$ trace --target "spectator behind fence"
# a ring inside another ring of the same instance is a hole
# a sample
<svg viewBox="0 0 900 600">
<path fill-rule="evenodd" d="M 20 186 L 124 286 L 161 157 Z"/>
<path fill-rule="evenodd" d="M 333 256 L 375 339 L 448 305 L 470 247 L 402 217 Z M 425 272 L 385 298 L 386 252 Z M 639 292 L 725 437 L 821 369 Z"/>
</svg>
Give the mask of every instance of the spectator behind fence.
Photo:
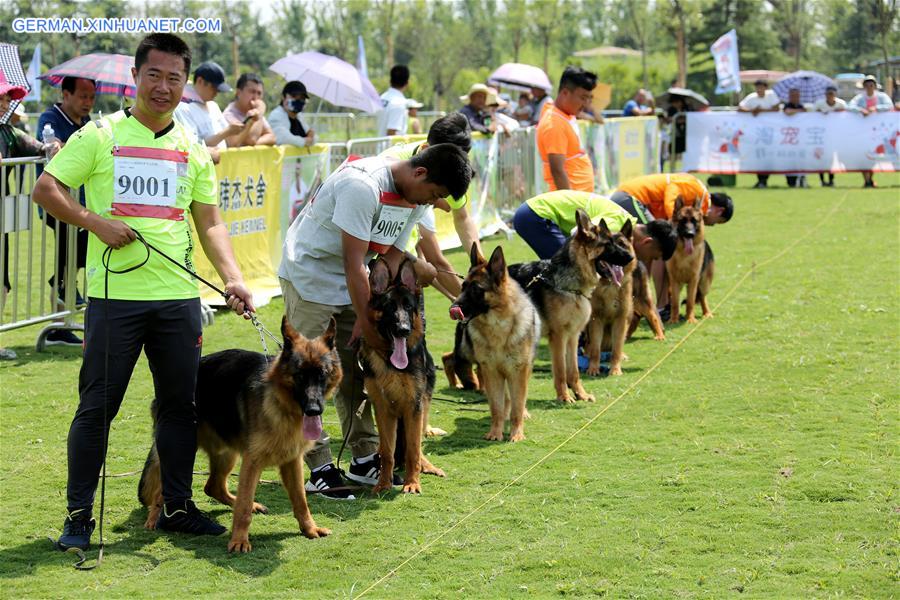
<svg viewBox="0 0 900 600">
<path fill-rule="evenodd" d="M 491 87 L 491 91 L 488 96 L 487 103 L 487 109 L 491 122 L 495 129 L 508 134 L 520 127 L 519 123 L 512 117 L 507 114 L 506 110 L 509 106 L 509 102 L 503 98 Z"/>
<path fill-rule="evenodd" d="M 527 92 L 522 92 L 519 96 L 518 103 L 513 113 L 513 117 L 517 120 L 522 127 L 527 127 L 532 124 L 534 108 L 531 103 L 531 98 Z"/>
<path fill-rule="evenodd" d="M 557 100 L 546 111 L 546 115 L 540 119 L 536 134 L 537 147 L 543 164 L 543 176 L 551 191 L 559 189 L 572 189 L 590 192 L 594 190 L 594 174 L 592 165 L 581 139 L 576 117 L 592 102 L 592 91 L 596 86 L 596 75 L 577 67 L 565 67 L 560 80 Z"/>
<path fill-rule="evenodd" d="M 61 84 L 62 100 L 52 105 L 39 117 L 37 139 L 44 142 L 44 128 L 49 125 L 56 140 L 63 146 L 76 131 L 90 121 L 90 114 L 94 104 L 96 92 L 96 86 L 93 80 L 65 76 Z M 58 293 L 51 301 L 60 310 L 64 308 L 65 299 L 66 267 L 68 260 L 68 226 L 60 222 L 58 229 L 56 219 L 48 213 L 46 217 L 46 223 L 56 234 L 56 270 L 47 283 Z M 83 341 L 71 331 L 63 329 L 54 329 L 47 334 L 46 342 L 52 345 L 57 344 L 80 346 Z M 79 228 L 76 238 L 76 270 L 84 268 L 86 259 L 88 232 Z M 76 288 L 76 305 L 84 305 L 84 300 Z M 79 189 L 79 203 L 85 205 L 84 188 Z M 37 175 L 41 174 L 43 166 L 38 164 Z"/>
<path fill-rule="evenodd" d="M 59 142 L 43 143 L 7 123 L 1 123 L 0 128 L 0 162 L 5 158 L 11 158 L 33 156 L 40 156 L 47 151 L 53 153 L 59 149 Z M 24 87 L 9 84 L 0 64 L 0 116 L 6 114 L 12 101 L 22 99 L 27 93 Z M 0 313 L 4 308 L 6 296 L 11 289 L 11 283 L 9 277 L 9 250 L 8 237 L 6 233 L 0 232 L 2 236 L 3 254 L 2 274 L 3 274 L 2 288 L 0 288 Z M 0 360 L 13 360 L 17 358 L 16 353 L 9 349 L 0 347 Z M 8 175 L 17 170 L 13 168 L 2 168 L 0 172 L 0 176 L 4 177 L 7 184 L 4 188 L 10 193 Z"/>
<path fill-rule="evenodd" d="M 633 98 L 627 101 L 623 107 L 623 117 L 642 116 L 646 116 L 654 114 L 654 110 L 647 97 L 652 98 L 652 96 L 648 96 L 648 92 L 643 89 L 639 89 L 635 94 Z"/>
<path fill-rule="evenodd" d="M 407 99 L 408 119 L 409 123 L 408 128 L 408 133 L 418 135 L 423 133 L 423 128 L 421 120 L 418 116 L 417 111 L 425 105 L 413 99 Z"/>
<path fill-rule="evenodd" d="M 231 92 L 233 88 L 225 82 L 225 73 L 221 66 L 214 62 L 205 62 L 198 66 L 194 73 L 193 89 L 200 98 L 200 102 L 179 103 L 174 113 L 175 119 L 194 132 L 200 142 L 207 146 L 215 163 L 219 163 L 219 152 L 227 148 L 226 138 L 242 133 L 246 126 L 242 123 L 232 123 L 227 121 L 215 100 L 218 94 Z"/>
<path fill-rule="evenodd" d="M 244 126 L 240 132 L 226 138 L 228 147 L 237 147 L 261 145 L 274 145 L 276 141 L 275 135 L 269 123 L 265 117 L 266 106 L 263 100 L 263 83 L 260 77 L 254 73 L 244 73 L 238 78 L 236 98 L 226 108 L 223 114 L 228 123 Z"/>
<path fill-rule="evenodd" d="M 543 88 L 533 87 L 531 88 L 532 102 L 532 111 L 531 124 L 537 125 L 543 115 L 546 108 L 550 105 L 552 105 L 553 99 Z"/>
<path fill-rule="evenodd" d="M 847 107 L 847 103 L 842 99 L 837 97 L 837 88 L 833 86 L 826 87 L 826 93 L 824 97 L 817 100 L 812 106 L 812 110 L 825 114 L 833 112 L 839 112 L 846 111 Z M 830 172 L 823 172 L 819 174 L 820 181 L 823 187 L 833 187 L 834 183 L 834 174 Z"/>
<path fill-rule="evenodd" d="M 750 112 L 754 117 L 764 112 L 778 112 L 781 104 L 779 97 L 773 91 L 768 89 L 768 83 L 764 80 L 757 80 L 755 83 L 755 92 L 747 96 L 739 103 L 738 112 Z M 767 188 L 768 174 L 758 174 L 756 183 L 753 188 Z"/>
<path fill-rule="evenodd" d="M 801 101 L 800 89 L 795 88 L 790 88 L 788 100 L 782 107 L 783 114 L 790 117 L 800 113 L 806 112 L 807 109 Z M 805 174 L 799 173 L 786 175 L 786 178 L 788 187 L 797 187 L 804 188 L 808 187 Z"/>
<path fill-rule="evenodd" d="M 284 145 L 307 146 L 313 145 L 316 140 L 315 132 L 304 123 L 300 114 L 308 100 L 308 94 L 305 85 L 299 81 L 290 81 L 283 87 L 281 103 L 270 112 L 268 119 L 276 137 L 276 143 Z"/>
<path fill-rule="evenodd" d="M 492 134 L 497 128 L 490 123 L 490 116 L 487 106 L 487 101 L 491 88 L 482 83 L 475 83 L 470 86 L 469 92 L 465 95 L 459 97 L 464 106 L 459 110 L 468 120 L 472 131 L 480 132 L 486 134 Z"/>
<path fill-rule="evenodd" d="M 848 104 L 848 110 L 856 112 L 866 117 L 877 112 L 891 111 L 893 108 L 893 104 L 889 96 L 885 93 L 877 90 L 877 79 L 872 75 L 867 75 L 863 82 L 864 91 L 852 98 Z M 864 183 L 864 188 L 872 188 L 876 187 L 873 177 L 873 171 L 863 171 Z"/>
<path fill-rule="evenodd" d="M 391 68 L 390 75 L 390 88 L 381 95 L 382 109 L 378 114 L 378 137 L 398 135 L 405 135 L 408 129 L 408 113 L 404 91 L 408 88 L 410 73 L 407 65 L 396 65 Z"/>
</svg>

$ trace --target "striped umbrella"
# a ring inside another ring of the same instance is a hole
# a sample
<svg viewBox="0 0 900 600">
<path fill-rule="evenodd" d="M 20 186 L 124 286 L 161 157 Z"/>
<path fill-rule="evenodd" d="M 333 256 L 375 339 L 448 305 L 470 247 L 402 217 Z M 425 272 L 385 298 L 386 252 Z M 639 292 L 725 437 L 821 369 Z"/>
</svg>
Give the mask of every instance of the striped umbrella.
<svg viewBox="0 0 900 600">
<path fill-rule="evenodd" d="M 51 69 L 39 77 L 54 87 L 60 87 L 65 77 L 78 77 L 96 81 L 96 93 L 123 97 L 134 98 L 136 94 L 136 87 L 130 70 L 134 65 L 134 57 L 121 54 L 93 53 L 76 57 Z M 200 101 L 199 97 L 193 89 L 186 86 L 182 102 Z"/>
<path fill-rule="evenodd" d="M 23 70 L 18 51 L 18 46 L 6 43 L 0 43 L 0 69 L 5 77 L 7 83 L 14 85 L 21 86 L 30 91 L 31 87 Z M 0 123 L 7 123 L 10 117 L 21 102 L 18 100 L 13 100 L 10 104 L 9 108 L 4 114 L 0 115 Z"/>
<path fill-rule="evenodd" d="M 780 99 L 784 102 L 788 102 L 789 92 L 792 88 L 800 90 L 800 99 L 801 103 L 813 103 L 819 99 L 824 97 L 826 88 L 830 86 L 835 86 L 834 81 L 830 78 L 817 72 L 811 71 L 798 71 L 788 74 L 783 77 L 773 86 L 773 90 Z"/>
</svg>

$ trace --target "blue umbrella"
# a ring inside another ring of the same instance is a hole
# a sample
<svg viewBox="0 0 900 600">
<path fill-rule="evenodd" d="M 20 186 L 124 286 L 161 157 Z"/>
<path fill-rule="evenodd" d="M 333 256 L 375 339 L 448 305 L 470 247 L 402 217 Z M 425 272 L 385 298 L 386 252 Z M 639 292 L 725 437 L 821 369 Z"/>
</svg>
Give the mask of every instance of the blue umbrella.
<svg viewBox="0 0 900 600">
<path fill-rule="evenodd" d="M 832 79 L 820 73 L 812 71 L 798 71 L 787 74 L 774 85 L 773 90 L 782 101 L 787 102 L 790 89 L 798 89 L 800 92 L 800 99 L 801 103 L 812 103 L 821 98 L 824 97 L 826 88 L 830 86 L 836 86 Z"/>
</svg>

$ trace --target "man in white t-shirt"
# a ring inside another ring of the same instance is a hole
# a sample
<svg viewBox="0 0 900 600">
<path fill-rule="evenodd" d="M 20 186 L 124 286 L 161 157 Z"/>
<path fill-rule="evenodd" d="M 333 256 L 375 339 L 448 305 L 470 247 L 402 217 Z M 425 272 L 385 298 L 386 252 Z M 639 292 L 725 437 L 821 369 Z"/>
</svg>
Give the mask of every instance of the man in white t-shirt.
<svg viewBox="0 0 900 600">
<path fill-rule="evenodd" d="M 410 75 L 408 67 L 404 65 L 395 65 L 390 72 L 390 88 L 381 95 L 382 110 L 378 112 L 378 137 L 398 135 L 406 135 L 408 126 L 408 115 L 407 100 L 403 92 L 407 89 Z"/>
<path fill-rule="evenodd" d="M 383 348 L 384 344 L 369 313 L 370 291 L 366 266 L 377 254 L 396 272 L 403 258 L 408 255 L 404 250 L 411 232 L 427 208 L 446 196 L 463 197 L 470 182 L 472 170 L 465 152 L 453 144 L 439 144 L 423 150 L 406 161 L 374 157 L 347 162 L 327 178 L 314 198 L 292 224 L 287 232 L 278 273 L 284 299 L 287 318 L 300 333 L 309 338 L 320 336 L 333 316 L 337 321 L 337 345 L 344 377 L 334 401 L 345 440 L 353 455 L 347 476 L 355 482 L 375 485 L 379 474 L 378 438 L 369 404 L 355 417 L 363 401 L 363 379 L 354 344 L 361 335 L 371 348 Z M 305 488 L 333 499 L 353 499 L 333 461 L 327 434 L 323 431 L 322 437 L 304 457 L 312 472 Z M 437 272 L 424 261 L 416 261 L 416 273 L 421 284 L 430 283 Z"/>
<path fill-rule="evenodd" d="M 778 112 L 780 109 L 781 101 L 773 91 L 768 89 L 768 83 L 764 80 L 757 80 L 755 83 L 755 92 L 747 96 L 739 103 L 738 112 L 750 112 L 754 117 L 765 112 Z M 766 188 L 769 174 L 758 174 L 756 183 L 753 188 Z"/>
<path fill-rule="evenodd" d="M 837 88 L 833 86 L 828 86 L 826 90 L 825 96 L 817 100 L 812 106 L 810 110 L 826 114 L 833 112 L 841 112 L 847 110 L 847 105 L 845 101 L 837 96 Z M 823 187 L 833 187 L 834 177 L 833 173 L 829 172 L 819 172 L 820 181 Z"/>
<path fill-rule="evenodd" d="M 205 62 L 198 66 L 194 73 L 193 89 L 203 102 L 179 103 L 173 116 L 196 135 L 199 141 L 206 144 L 215 163 L 219 163 L 219 151 L 228 148 L 224 138 L 237 134 L 243 129 L 242 125 L 230 124 L 226 121 L 215 99 L 219 92 L 229 92 L 233 90 L 225 81 L 225 73 L 221 66 L 214 62 Z"/>
</svg>

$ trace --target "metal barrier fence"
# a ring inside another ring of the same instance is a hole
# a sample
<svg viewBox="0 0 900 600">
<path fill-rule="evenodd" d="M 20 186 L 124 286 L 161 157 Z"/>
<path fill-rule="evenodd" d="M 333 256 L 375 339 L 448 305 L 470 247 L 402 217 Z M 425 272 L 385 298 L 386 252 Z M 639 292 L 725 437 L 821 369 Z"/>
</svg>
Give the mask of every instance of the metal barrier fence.
<svg viewBox="0 0 900 600">
<path fill-rule="evenodd" d="M 303 121 L 317 133 L 319 140 L 323 142 L 339 142 L 356 139 L 369 138 L 377 135 L 377 115 L 364 113 L 313 113 L 302 113 Z M 447 113 L 441 111 L 423 111 L 418 113 L 418 117 L 422 125 L 422 131 L 427 132 L 433 121 Z"/>
<path fill-rule="evenodd" d="M 2 299 L 0 303 L 0 332 L 46 322 L 53 322 L 39 332 L 36 347 L 39 352 L 45 347 L 47 334 L 56 329 L 83 330 L 83 326 L 76 322 L 75 317 L 85 307 L 79 302 L 78 287 L 79 252 L 79 235 L 77 227 L 60 223 L 51 217 L 48 226 L 48 213 L 37 210 L 30 197 L 37 177 L 37 166 L 46 163 L 45 158 L 15 158 L 2 160 L 0 171 L 0 231 L 3 239 L 0 245 L 0 271 L 3 281 Z M 64 238 L 65 248 L 59 248 L 56 243 Z M 83 290 L 85 281 L 83 276 L 79 284 Z M 86 234 L 82 232 L 81 237 L 86 244 Z M 62 276 L 63 281 L 61 286 L 58 275 Z M 60 260 L 66 261 L 61 269 Z"/>
</svg>

